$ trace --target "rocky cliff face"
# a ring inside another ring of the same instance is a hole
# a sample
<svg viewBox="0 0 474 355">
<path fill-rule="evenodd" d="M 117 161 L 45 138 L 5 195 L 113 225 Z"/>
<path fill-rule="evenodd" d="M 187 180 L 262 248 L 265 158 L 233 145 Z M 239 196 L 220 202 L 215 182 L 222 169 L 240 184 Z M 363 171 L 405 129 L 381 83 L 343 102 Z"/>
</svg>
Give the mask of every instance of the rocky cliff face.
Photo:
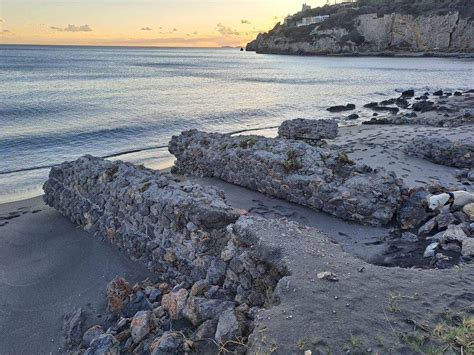
<svg viewBox="0 0 474 355">
<path fill-rule="evenodd" d="M 247 50 L 262 53 L 326 54 L 356 54 L 405 51 L 416 52 L 434 51 L 439 52 L 474 52 L 474 22 L 469 18 L 463 18 L 457 11 L 443 15 L 420 16 L 406 15 L 394 13 L 382 16 L 375 14 L 365 14 L 355 17 L 350 26 L 333 27 L 329 29 L 322 29 L 316 27 L 305 35 L 291 33 L 297 29 L 287 28 L 283 25 L 277 25 L 270 33 L 259 34 L 256 39 L 247 45 Z"/>
</svg>

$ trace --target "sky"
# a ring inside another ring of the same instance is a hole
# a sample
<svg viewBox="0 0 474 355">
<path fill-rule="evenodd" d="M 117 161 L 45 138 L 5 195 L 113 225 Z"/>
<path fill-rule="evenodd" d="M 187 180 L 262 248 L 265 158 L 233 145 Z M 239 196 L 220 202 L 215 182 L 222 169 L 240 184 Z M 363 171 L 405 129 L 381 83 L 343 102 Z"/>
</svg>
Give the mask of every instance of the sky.
<svg viewBox="0 0 474 355">
<path fill-rule="evenodd" d="M 260 32 L 267 31 L 289 14 L 299 11 L 304 0 L 94 0 L 0 0 L 0 44 L 93 45 L 206 47 L 243 46 Z M 317 6 L 324 4 L 326 0 L 309 0 L 308 5 Z"/>
</svg>

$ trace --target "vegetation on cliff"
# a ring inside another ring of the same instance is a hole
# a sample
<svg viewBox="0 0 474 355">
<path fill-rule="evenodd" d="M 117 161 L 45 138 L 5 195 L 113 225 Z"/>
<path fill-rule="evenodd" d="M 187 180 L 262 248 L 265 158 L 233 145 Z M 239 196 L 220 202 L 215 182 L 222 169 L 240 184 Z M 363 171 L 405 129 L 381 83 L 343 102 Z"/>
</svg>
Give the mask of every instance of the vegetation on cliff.
<svg viewBox="0 0 474 355">
<path fill-rule="evenodd" d="M 351 4 L 346 4 L 327 5 L 299 12 L 287 17 L 284 24 L 279 23 L 267 33 L 259 35 L 257 39 L 249 44 L 247 50 L 253 50 L 271 52 L 286 52 L 282 47 L 291 46 L 296 43 L 309 45 L 315 47 L 313 52 L 346 52 L 370 50 L 367 39 L 360 30 L 360 19 L 365 15 L 375 15 L 372 19 L 374 26 L 379 26 L 373 30 L 380 31 L 380 25 L 376 19 L 382 19 L 387 15 L 396 14 L 401 16 L 408 15 L 413 19 L 427 18 L 431 16 L 443 16 L 448 18 L 454 14 L 459 14 L 456 21 L 451 19 L 440 25 L 440 29 L 430 28 L 430 32 L 451 32 L 450 37 L 455 32 L 459 19 L 468 24 L 468 30 L 472 31 L 471 24 L 474 17 L 474 8 L 470 0 L 359 0 Z M 298 24 L 304 18 L 317 16 L 330 16 L 321 23 L 315 23 L 305 26 Z M 410 37 L 408 40 L 400 39 L 398 44 L 393 47 L 404 47 L 408 49 L 418 50 L 417 45 L 410 42 Z M 471 48 L 472 44 L 469 40 L 463 39 L 464 44 L 457 47 Z M 399 24 L 405 26 L 407 31 L 414 31 L 411 24 Z M 306 52 L 306 49 L 296 49 L 292 48 L 289 52 Z M 459 31 L 466 32 L 465 37 L 469 36 L 462 24 Z M 434 43 L 432 50 L 441 47 L 438 43 Z M 452 45 L 450 39 L 445 41 L 448 48 Z M 343 30 L 336 34 L 332 31 Z M 427 27 L 423 23 L 421 27 Z"/>
</svg>

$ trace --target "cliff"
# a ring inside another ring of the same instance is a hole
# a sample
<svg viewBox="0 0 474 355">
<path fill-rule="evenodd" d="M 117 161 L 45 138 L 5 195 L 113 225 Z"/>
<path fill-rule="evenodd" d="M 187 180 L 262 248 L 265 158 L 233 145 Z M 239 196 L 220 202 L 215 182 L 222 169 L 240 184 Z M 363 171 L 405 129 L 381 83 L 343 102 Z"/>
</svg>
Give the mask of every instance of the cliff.
<svg viewBox="0 0 474 355">
<path fill-rule="evenodd" d="M 255 51 L 259 53 L 272 53 L 305 54 L 313 55 L 320 54 L 375 54 L 405 52 L 421 53 L 432 52 L 463 52 L 470 53 L 474 52 L 474 23 L 472 16 L 466 16 L 458 11 L 443 13 L 429 13 L 421 15 L 398 13 L 381 14 L 373 13 L 361 13 L 360 8 L 355 8 L 332 14 L 327 20 L 320 24 L 298 27 L 290 23 L 278 24 L 268 33 L 259 34 L 257 38 L 247 45 L 247 51 Z"/>
</svg>

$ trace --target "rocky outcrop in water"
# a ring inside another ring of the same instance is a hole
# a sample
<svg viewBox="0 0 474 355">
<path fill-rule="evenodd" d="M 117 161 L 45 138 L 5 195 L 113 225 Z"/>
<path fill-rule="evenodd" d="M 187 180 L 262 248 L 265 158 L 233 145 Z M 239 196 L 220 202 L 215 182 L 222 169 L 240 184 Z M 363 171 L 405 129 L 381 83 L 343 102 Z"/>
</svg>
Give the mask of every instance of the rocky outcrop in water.
<svg viewBox="0 0 474 355">
<path fill-rule="evenodd" d="M 425 16 L 419 16 L 395 13 L 379 16 L 375 13 L 365 14 L 354 16 L 346 23 L 335 22 L 328 26 L 318 26 L 306 29 L 296 28 L 289 28 L 285 25 L 278 25 L 268 33 L 259 34 L 256 39 L 247 45 L 247 50 L 262 53 L 319 54 L 374 54 L 388 52 L 474 52 L 474 24 L 471 18 L 461 16 L 459 12 L 453 12 L 441 15 L 432 14 Z"/>
<path fill-rule="evenodd" d="M 365 165 L 356 164 L 340 151 L 315 147 L 302 142 L 268 138 L 257 136 L 234 136 L 190 130 L 173 137 L 169 144 L 169 151 L 176 156 L 177 160 L 173 169 L 176 173 L 219 178 L 225 181 L 322 211 L 344 219 L 374 225 L 384 225 L 391 221 L 401 201 L 402 192 L 405 186 L 393 173 L 387 173 L 383 169 L 375 170 Z"/>
</svg>

